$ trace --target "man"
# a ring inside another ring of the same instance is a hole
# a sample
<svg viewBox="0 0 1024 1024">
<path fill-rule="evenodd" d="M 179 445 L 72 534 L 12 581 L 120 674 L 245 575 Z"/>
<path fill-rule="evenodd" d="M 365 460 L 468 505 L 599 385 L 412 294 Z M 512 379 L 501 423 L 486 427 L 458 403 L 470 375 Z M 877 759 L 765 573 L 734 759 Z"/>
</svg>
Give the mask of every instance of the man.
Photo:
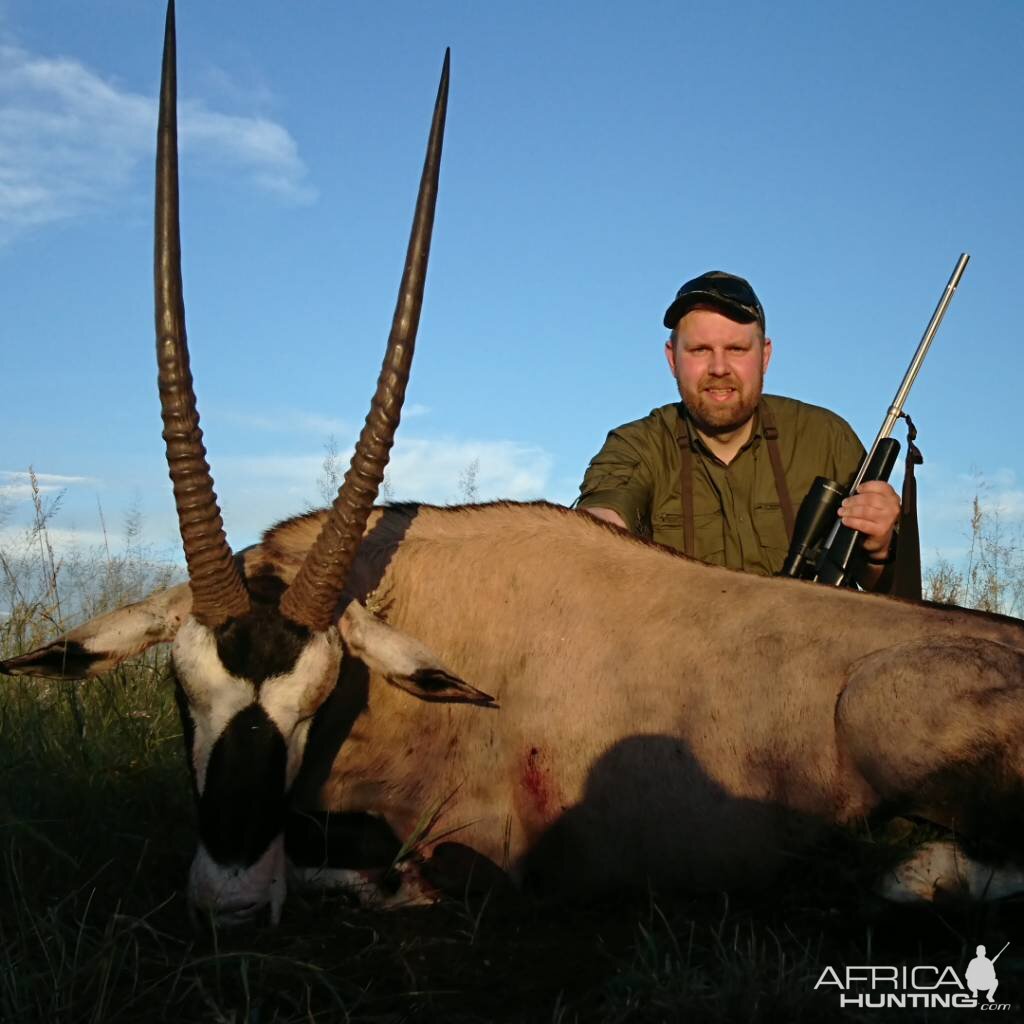
<svg viewBox="0 0 1024 1024">
<path fill-rule="evenodd" d="M 976 950 L 976 957 L 971 960 L 966 970 L 966 981 L 973 994 L 974 998 L 978 999 L 979 991 L 985 991 L 987 1002 L 993 1002 L 998 983 L 994 963 L 1005 949 L 992 959 L 987 958 L 985 945 L 977 945 Z"/>
<path fill-rule="evenodd" d="M 819 474 L 849 487 L 865 452 L 848 423 L 826 409 L 762 393 L 764 374 L 770 362 L 772 342 L 765 334 L 764 310 L 746 279 L 714 270 L 683 284 L 663 320 L 671 332 L 664 351 L 683 401 L 653 410 L 649 416 L 613 430 L 585 473 L 578 506 L 599 518 L 710 563 L 767 575 L 778 573 L 787 555 L 793 515 Z M 873 590 L 892 558 L 894 529 L 900 512 L 899 500 L 889 483 L 865 482 L 839 508 L 843 523 L 862 533 L 860 585 Z"/>
</svg>

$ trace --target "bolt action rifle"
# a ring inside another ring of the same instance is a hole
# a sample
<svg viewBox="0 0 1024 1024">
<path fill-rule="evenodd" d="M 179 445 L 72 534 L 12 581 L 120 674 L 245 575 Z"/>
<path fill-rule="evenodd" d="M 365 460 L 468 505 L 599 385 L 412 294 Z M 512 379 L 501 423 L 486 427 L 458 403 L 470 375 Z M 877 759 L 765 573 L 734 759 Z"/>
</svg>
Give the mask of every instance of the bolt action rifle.
<svg viewBox="0 0 1024 1024">
<path fill-rule="evenodd" d="M 816 581 L 835 586 L 852 585 L 856 564 L 855 554 L 860 533 L 844 525 L 837 515 L 839 505 L 846 496 L 855 492 L 862 482 L 888 480 L 900 449 L 899 441 L 890 436 L 898 420 L 903 415 L 903 407 L 933 339 L 956 290 L 969 259 L 969 254 L 962 252 L 873 444 L 861 465 L 848 491 L 835 481 L 818 476 L 801 505 L 797 515 L 790 549 L 780 575 Z"/>
</svg>

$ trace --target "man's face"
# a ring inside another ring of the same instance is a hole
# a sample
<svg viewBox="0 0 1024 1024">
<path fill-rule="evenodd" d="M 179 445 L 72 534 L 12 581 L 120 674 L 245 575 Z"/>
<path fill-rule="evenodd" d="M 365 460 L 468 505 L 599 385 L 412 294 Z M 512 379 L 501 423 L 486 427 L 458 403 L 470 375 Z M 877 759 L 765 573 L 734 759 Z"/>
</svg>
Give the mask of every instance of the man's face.
<svg viewBox="0 0 1024 1024">
<path fill-rule="evenodd" d="M 711 435 L 727 434 L 743 426 L 752 417 L 762 393 L 763 377 L 771 356 L 771 341 L 763 337 L 758 323 L 739 323 L 710 308 L 696 308 L 686 314 L 677 325 L 675 343 L 670 339 L 666 344 L 666 356 L 683 400 L 700 430 Z"/>
</svg>

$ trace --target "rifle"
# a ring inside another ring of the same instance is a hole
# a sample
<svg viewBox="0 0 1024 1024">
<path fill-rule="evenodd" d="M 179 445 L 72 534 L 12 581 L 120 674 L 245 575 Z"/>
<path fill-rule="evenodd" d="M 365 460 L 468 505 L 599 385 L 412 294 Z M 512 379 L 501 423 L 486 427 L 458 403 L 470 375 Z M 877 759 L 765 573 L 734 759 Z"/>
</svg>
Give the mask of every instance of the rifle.
<svg viewBox="0 0 1024 1024">
<path fill-rule="evenodd" d="M 900 449 L 899 441 L 890 436 L 898 420 L 903 414 L 903 406 L 969 261 L 969 254 L 962 252 L 872 445 L 847 492 L 836 481 L 818 476 L 801 505 L 796 519 L 791 546 L 780 575 L 812 580 L 836 586 L 853 584 L 852 566 L 860 533 L 842 524 L 837 515 L 838 506 L 847 495 L 854 493 L 863 482 L 877 480 L 888 481 Z"/>
</svg>

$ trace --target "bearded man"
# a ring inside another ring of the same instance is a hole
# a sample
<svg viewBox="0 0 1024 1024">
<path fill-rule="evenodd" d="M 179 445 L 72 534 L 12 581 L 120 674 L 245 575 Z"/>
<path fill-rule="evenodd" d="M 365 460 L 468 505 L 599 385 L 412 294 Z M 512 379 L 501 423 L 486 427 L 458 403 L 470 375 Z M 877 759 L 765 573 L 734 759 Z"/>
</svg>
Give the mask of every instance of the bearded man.
<svg viewBox="0 0 1024 1024">
<path fill-rule="evenodd" d="M 578 507 L 610 523 L 713 564 L 765 575 L 777 574 L 787 556 L 795 511 L 819 474 L 849 487 L 866 453 L 846 421 L 824 408 L 761 392 L 772 349 L 761 304 L 747 280 L 721 271 L 711 271 L 683 284 L 665 314 L 664 325 L 672 331 L 664 350 L 683 401 L 657 408 L 646 417 L 614 429 L 584 475 Z M 865 482 L 843 502 L 839 513 L 844 523 L 862 534 L 858 582 L 866 589 L 875 589 L 893 555 L 894 530 L 900 511 L 900 500 L 888 482 Z"/>
</svg>

